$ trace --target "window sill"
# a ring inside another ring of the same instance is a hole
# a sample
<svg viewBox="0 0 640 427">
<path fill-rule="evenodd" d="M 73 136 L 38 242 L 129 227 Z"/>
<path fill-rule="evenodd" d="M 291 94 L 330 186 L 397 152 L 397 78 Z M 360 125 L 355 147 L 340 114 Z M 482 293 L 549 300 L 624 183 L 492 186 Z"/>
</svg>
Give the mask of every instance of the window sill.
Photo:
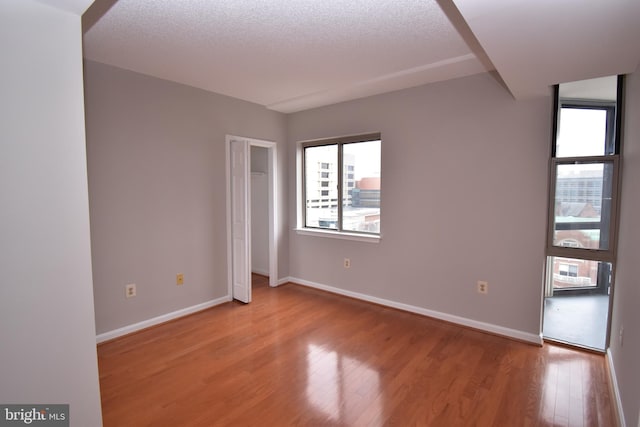
<svg viewBox="0 0 640 427">
<path fill-rule="evenodd" d="M 323 230 L 303 228 L 296 228 L 295 230 L 298 235 L 312 236 L 330 238 L 363 242 L 372 243 L 379 243 L 382 237 L 378 235 L 368 235 L 356 233 L 340 232 L 327 230 Z"/>
</svg>

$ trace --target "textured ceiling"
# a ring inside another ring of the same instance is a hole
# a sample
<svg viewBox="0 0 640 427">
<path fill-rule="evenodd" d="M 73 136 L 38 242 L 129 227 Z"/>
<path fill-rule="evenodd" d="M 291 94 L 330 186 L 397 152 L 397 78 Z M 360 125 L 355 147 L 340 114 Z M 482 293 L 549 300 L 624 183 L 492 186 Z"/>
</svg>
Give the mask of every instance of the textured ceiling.
<svg viewBox="0 0 640 427">
<path fill-rule="evenodd" d="M 635 0 L 323 0 L 97 0 L 82 18 L 85 29 L 84 50 L 85 58 L 260 104 L 277 111 L 293 112 L 347 100 L 496 69 L 502 81 L 516 98 L 549 94 L 549 86 L 556 83 L 634 71 L 640 58 L 640 1 Z"/>
<path fill-rule="evenodd" d="M 476 57 L 435 0 L 197 0 L 119 0 L 85 34 L 85 58 L 258 103 L 279 111 L 290 112 L 359 97 L 485 71 L 486 67 Z"/>
</svg>

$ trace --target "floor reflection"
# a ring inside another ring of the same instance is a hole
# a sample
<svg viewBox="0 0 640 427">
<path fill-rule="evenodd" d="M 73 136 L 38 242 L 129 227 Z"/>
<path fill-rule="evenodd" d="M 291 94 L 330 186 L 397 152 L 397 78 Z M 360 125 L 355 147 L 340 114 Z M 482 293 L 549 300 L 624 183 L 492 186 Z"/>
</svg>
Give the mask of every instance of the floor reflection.
<svg viewBox="0 0 640 427">
<path fill-rule="evenodd" d="M 549 425 L 594 425 L 594 420 L 599 419 L 594 407 L 584 404 L 596 398 L 591 386 L 593 379 L 589 365 L 582 357 L 578 356 L 571 350 L 556 347 L 548 346 L 549 362 L 545 367 L 544 374 L 540 418 Z"/>
<path fill-rule="evenodd" d="M 345 355 L 341 355 L 322 346 L 314 344 L 309 344 L 307 350 L 307 380 L 306 397 L 311 406 L 323 414 L 328 421 L 350 424 L 356 424 L 377 425 L 381 408 L 379 396 L 380 392 L 380 380 L 377 372 L 356 359 Z"/>
</svg>

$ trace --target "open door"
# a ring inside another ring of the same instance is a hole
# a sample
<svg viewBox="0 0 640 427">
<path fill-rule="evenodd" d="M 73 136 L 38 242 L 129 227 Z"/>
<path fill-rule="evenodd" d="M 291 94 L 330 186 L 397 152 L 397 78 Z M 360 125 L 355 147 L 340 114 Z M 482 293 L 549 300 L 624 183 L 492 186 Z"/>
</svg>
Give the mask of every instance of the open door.
<svg viewBox="0 0 640 427">
<path fill-rule="evenodd" d="M 250 150 L 251 146 L 263 147 L 268 149 L 268 170 L 269 248 L 269 283 L 272 288 L 278 285 L 277 257 L 278 239 L 277 226 L 278 220 L 277 209 L 276 178 L 277 164 L 276 143 L 263 140 L 227 135 L 226 140 L 227 214 L 228 291 L 231 298 L 247 303 L 251 301 L 251 174 Z"/>
<path fill-rule="evenodd" d="M 251 242 L 250 237 L 250 210 L 249 187 L 250 180 L 249 142 L 245 140 L 232 138 L 229 142 L 230 148 L 230 161 L 231 167 L 230 174 L 231 218 L 232 266 L 231 270 L 232 290 L 233 298 L 246 303 L 251 302 L 251 273 L 250 269 L 251 263 L 250 257 L 251 252 L 250 248 Z"/>
</svg>

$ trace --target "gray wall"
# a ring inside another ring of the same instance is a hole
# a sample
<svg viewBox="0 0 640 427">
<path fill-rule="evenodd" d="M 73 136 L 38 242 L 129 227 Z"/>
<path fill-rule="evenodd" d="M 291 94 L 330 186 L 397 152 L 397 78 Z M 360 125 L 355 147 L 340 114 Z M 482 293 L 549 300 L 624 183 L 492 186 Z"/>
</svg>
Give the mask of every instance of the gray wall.
<svg viewBox="0 0 640 427">
<path fill-rule="evenodd" d="M 101 416 L 93 309 L 82 82 L 81 17 L 29 0 L 2 0 L 0 4 L 0 51 L 2 55 L 2 76 L 0 84 L 0 267 L 3 282 L 0 289 L 0 402 L 28 404 L 69 403 L 71 424 L 75 426 L 101 426 Z"/>
<path fill-rule="evenodd" d="M 367 98 L 294 114 L 289 117 L 288 128 L 290 176 L 295 172 L 296 141 L 376 131 L 382 132 L 382 241 L 376 244 L 290 234 L 290 273 L 293 277 L 512 329 L 539 337 L 547 206 L 547 190 L 551 119 L 551 96 L 528 101 L 515 101 L 507 91 L 487 73 Z M 291 178 L 289 186 L 289 214 L 292 229 L 296 215 L 295 181 Z M 476 291 L 477 280 L 489 281 L 489 295 L 480 295 Z M 342 268 L 343 257 L 351 258 L 351 269 Z"/>
<path fill-rule="evenodd" d="M 640 300 L 640 269 L 638 244 L 640 237 L 640 120 L 640 69 L 626 77 L 626 103 L 623 151 L 621 209 L 617 267 L 612 318 L 610 351 L 621 395 L 627 427 L 639 425 L 640 395 L 640 370 L 638 366 L 640 359 L 640 312 L 637 307 Z M 619 340 L 619 331 L 624 326 L 624 335 L 622 345 Z"/>
<path fill-rule="evenodd" d="M 225 134 L 275 141 L 281 145 L 278 178 L 284 192 L 286 179 L 285 116 L 254 104 L 105 65 L 88 61 L 85 65 L 87 140 L 96 323 L 97 332 L 102 333 L 227 295 Z M 287 277 L 286 200 L 285 196 L 281 201 L 281 225 L 278 232 L 284 235 L 279 256 L 279 276 Z M 137 298 L 124 299 L 126 283 L 137 283 Z M 176 273 L 184 273 L 185 284 L 179 288 L 175 283 Z"/>
<path fill-rule="evenodd" d="M 224 195 L 224 134 L 234 134 L 279 142 L 279 187 L 281 211 L 280 277 L 297 278 L 538 335 L 540 322 L 551 109 L 551 97 L 517 102 L 488 73 L 292 114 L 287 117 L 248 103 L 96 63 L 86 63 L 87 128 L 97 330 L 103 332 L 226 295 L 226 241 Z M 383 132 L 383 239 L 377 244 L 304 236 L 294 233 L 296 213 L 295 185 L 296 141 L 374 131 Z M 629 426 L 637 424 L 639 381 L 635 363 L 640 355 L 634 300 L 638 301 L 636 242 L 639 199 L 634 190 L 640 164 L 639 124 L 632 119 L 640 114 L 640 79 L 637 72 L 628 79 L 627 111 L 620 251 L 611 350 Z M 137 282 L 139 297 L 124 299 L 124 284 Z M 479 296 L 474 288 L 477 280 L 489 281 L 489 295 Z M 185 273 L 186 285 L 180 289 L 173 284 L 177 272 Z M 617 332 L 625 324 L 624 347 L 617 342 Z M 344 256 L 353 260 L 349 271 L 341 268 Z"/>
</svg>

